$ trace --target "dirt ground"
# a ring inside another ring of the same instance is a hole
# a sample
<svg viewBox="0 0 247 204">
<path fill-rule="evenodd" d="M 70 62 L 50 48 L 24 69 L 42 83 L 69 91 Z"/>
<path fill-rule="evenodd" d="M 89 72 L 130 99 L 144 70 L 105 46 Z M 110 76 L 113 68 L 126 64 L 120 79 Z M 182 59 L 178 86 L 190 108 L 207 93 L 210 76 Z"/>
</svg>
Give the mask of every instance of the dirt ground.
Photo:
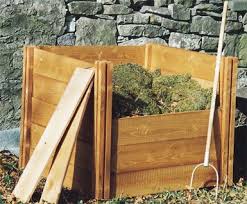
<svg viewBox="0 0 247 204">
<path fill-rule="evenodd" d="M 219 197 L 218 202 L 215 202 L 215 189 L 205 189 L 195 190 L 191 193 L 188 191 L 181 191 L 173 192 L 165 191 L 162 193 L 151 195 L 139 197 L 127 198 L 115 198 L 111 200 L 105 201 L 99 201 L 99 203 L 110 204 L 121 204 L 128 203 L 139 204 L 144 203 L 157 204 L 161 204 L 165 203 L 170 204 L 207 204 L 211 203 L 230 204 L 247 204 L 247 183 L 241 179 L 238 183 L 231 187 L 221 186 L 219 192 Z M 22 172 L 18 168 L 18 158 L 14 155 L 7 151 L 0 151 L 0 204 L 22 204 L 15 201 L 11 194 L 12 191 Z M 88 204 L 95 203 L 97 202 L 94 200 L 86 201 L 82 201 L 77 193 L 63 189 L 60 200 L 60 204 L 79 204 L 84 203 Z M 43 179 L 40 183 L 33 196 L 30 203 L 38 203 L 41 195 L 43 186 L 45 181 Z"/>
</svg>

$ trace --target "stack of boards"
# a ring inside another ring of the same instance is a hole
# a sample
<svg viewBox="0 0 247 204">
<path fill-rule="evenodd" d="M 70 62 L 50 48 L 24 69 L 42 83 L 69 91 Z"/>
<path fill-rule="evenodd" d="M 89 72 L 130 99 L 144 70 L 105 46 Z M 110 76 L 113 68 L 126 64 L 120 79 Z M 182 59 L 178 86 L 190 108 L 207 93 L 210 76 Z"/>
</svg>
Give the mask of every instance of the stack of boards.
<svg viewBox="0 0 247 204">
<path fill-rule="evenodd" d="M 25 59 L 28 60 L 29 52 L 33 55 L 37 54 L 40 58 L 34 63 L 29 63 L 32 67 L 27 67 L 24 60 L 24 67 L 23 94 L 23 104 L 22 114 L 30 114 L 31 109 L 28 109 L 28 103 L 24 100 L 27 98 L 33 102 L 37 96 L 43 96 L 36 90 L 30 90 L 30 86 L 27 85 L 30 79 L 37 80 L 31 82 L 32 86 L 36 89 L 34 84 L 39 84 L 42 88 L 42 80 L 38 81 L 38 77 L 56 78 L 59 82 L 63 81 L 64 91 L 61 95 L 53 112 L 42 135 L 35 148 L 13 192 L 14 197 L 19 201 L 24 203 L 28 202 L 31 198 L 46 169 L 49 169 L 48 175 L 40 201 L 40 203 L 58 203 L 64 181 L 69 165 L 71 157 L 73 151 L 84 122 L 88 120 L 86 112 L 89 106 L 90 98 L 94 90 L 94 99 L 100 101 L 94 104 L 96 122 L 94 123 L 96 133 L 97 127 L 104 128 L 106 116 L 101 114 L 106 109 L 104 101 L 100 100 L 107 92 L 111 97 L 111 88 L 107 89 L 106 85 L 107 75 L 111 76 L 112 67 L 105 61 L 96 62 L 94 67 L 89 63 L 69 58 L 63 58 L 62 62 L 57 55 L 50 55 L 50 60 L 49 64 L 56 62 L 64 67 L 68 66 L 68 70 L 63 69 L 67 74 L 63 73 L 57 74 L 58 69 L 55 65 L 52 71 L 48 67 L 43 73 L 42 68 L 47 62 L 42 56 L 48 54 L 43 51 L 35 49 L 25 49 Z M 102 160 L 95 161 L 94 165 L 97 167 L 104 165 Z M 102 145 L 95 143 L 95 154 L 100 154 L 96 145 Z M 44 96 L 44 92 L 48 89 L 42 89 Z M 83 68 L 77 68 L 80 64 Z M 68 79 L 62 79 L 64 75 Z M 101 182 L 96 180 L 96 184 Z M 111 110 L 108 115 L 111 116 Z M 107 79 L 111 81 L 111 77 Z M 108 70 L 106 65 L 108 64 Z M 27 117 L 21 117 L 24 119 Z"/>
</svg>

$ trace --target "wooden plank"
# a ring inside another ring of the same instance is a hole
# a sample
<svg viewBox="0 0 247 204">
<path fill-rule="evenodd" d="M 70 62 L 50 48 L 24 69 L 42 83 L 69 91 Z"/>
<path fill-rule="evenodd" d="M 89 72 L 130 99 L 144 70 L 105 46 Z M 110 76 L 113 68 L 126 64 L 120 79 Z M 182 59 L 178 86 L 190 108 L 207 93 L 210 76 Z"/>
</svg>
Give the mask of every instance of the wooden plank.
<svg viewBox="0 0 247 204">
<path fill-rule="evenodd" d="M 54 111 L 55 111 L 56 107 L 55 105 L 49 104 L 38 99 L 34 98 L 32 98 L 32 107 L 31 112 L 32 110 L 32 116 L 31 121 L 32 123 L 37 124 L 41 126 L 46 127 L 48 123 L 51 118 Z"/>
<path fill-rule="evenodd" d="M 40 100 L 50 104 L 57 105 L 66 87 L 66 83 L 59 81 L 46 77 L 36 74 L 34 74 L 33 77 L 33 97 Z"/>
<path fill-rule="evenodd" d="M 34 73 L 47 77 L 67 83 L 70 79 L 76 67 L 85 68 L 93 67 L 91 66 L 94 64 L 79 60 L 68 57 L 57 55 L 53 53 L 49 52 L 36 48 L 34 48 Z"/>
<path fill-rule="evenodd" d="M 179 113 L 175 113 L 159 115 L 147 116 L 142 116 L 127 118 L 118 119 L 113 121 L 113 145 L 125 145 L 146 143 L 155 142 L 159 142 L 173 140 L 195 138 L 207 135 L 208 119 L 209 115 L 209 111 L 208 110 L 204 111 L 189 112 Z M 220 114 L 218 110 L 218 115 Z"/>
<path fill-rule="evenodd" d="M 78 169 L 76 170 L 80 171 L 80 169 L 86 169 L 90 171 L 94 170 L 93 169 L 93 165 L 92 156 L 91 156 L 93 152 L 92 147 L 91 145 L 80 141 L 76 141 L 76 143 L 72 152 L 69 164 L 69 168 Z M 50 170 L 51 165 L 54 159 L 54 155 L 56 154 L 53 154 L 48 163 L 47 167 L 43 176 L 47 176 Z M 31 154 L 34 152 L 35 148 L 35 147 L 30 150 Z M 68 173 L 72 173 L 73 175 L 73 171 L 69 170 L 68 169 Z M 72 187 L 71 185 L 70 187 Z"/>
<path fill-rule="evenodd" d="M 113 151 L 113 163 L 116 164 L 114 171 L 121 173 L 151 169 L 166 167 L 170 167 L 201 163 L 203 158 L 206 138 L 207 136 L 189 139 L 180 139 L 168 141 L 152 143 L 136 144 L 132 145 L 118 146 L 116 150 Z M 214 141 L 212 141 L 211 155 L 210 159 L 216 161 L 217 157 L 215 145 Z"/>
<path fill-rule="evenodd" d="M 221 180 L 227 181 L 227 177 L 228 155 L 229 133 L 230 107 L 230 98 L 231 92 L 230 94 L 231 88 L 231 72 L 232 60 L 229 58 L 225 58 L 224 69 L 224 73 L 223 92 L 223 97 L 222 112 L 222 116 L 221 120 L 222 120 L 221 140 L 221 171 L 220 176 L 221 174 Z"/>
<path fill-rule="evenodd" d="M 85 112 L 91 92 L 93 84 L 94 83 L 91 83 L 73 119 L 70 124 L 62 142 L 61 147 L 60 147 L 53 163 L 46 181 L 44 189 L 41 198 L 42 204 L 43 202 L 54 203 L 58 203 L 63 183 L 67 170 L 71 156 L 73 148 L 75 144 L 79 130 L 81 126 L 83 117 L 85 116 Z"/>
<path fill-rule="evenodd" d="M 85 142 L 81 140 L 77 140 L 75 148 L 73 149 L 71 158 L 70 163 L 71 165 L 75 165 L 80 166 L 84 168 L 90 167 L 91 170 L 92 168 L 92 163 L 93 165 L 92 156 L 93 150 L 92 145 Z M 32 137 L 33 135 L 31 142 L 31 150 L 30 154 L 31 156 L 36 146 L 37 145 L 42 134 L 41 133 L 40 137 L 34 137 L 34 135 L 35 133 L 40 134 L 40 126 L 36 125 L 33 124 L 31 128 Z M 81 162 L 76 164 L 77 160 Z"/>
<path fill-rule="evenodd" d="M 152 51 L 153 51 L 152 55 L 152 59 L 151 68 L 154 69 L 160 68 L 163 72 L 176 73 L 191 73 L 193 77 L 194 77 L 211 81 L 213 81 L 214 73 L 215 61 L 215 56 L 212 56 L 207 54 L 190 51 L 185 50 L 183 49 L 173 48 L 162 45 L 153 45 Z"/>
<path fill-rule="evenodd" d="M 39 46 L 40 49 L 44 50 L 61 55 L 71 57 L 91 63 L 95 63 L 95 61 L 100 60 L 104 60 L 111 61 L 114 65 L 116 64 L 129 63 L 129 62 L 136 63 L 144 66 L 145 46 L 74 46 L 70 47 L 66 46 Z"/>
<path fill-rule="evenodd" d="M 24 47 L 23 52 L 23 66 L 22 83 L 22 96 L 21 101 L 22 105 L 21 110 L 21 114 L 20 131 L 20 156 L 18 166 L 19 164 L 19 168 L 22 168 L 24 165 L 24 148 L 24 139 L 25 141 L 24 134 L 24 129 L 25 111 L 25 100 L 26 82 L 26 77 L 27 63 L 27 47 Z"/>
<path fill-rule="evenodd" d="M 151 67 L 152 53 L 152 44 L 146 44 L 145 49 L 145 53 L 144 64 L 144 68 L 146 69 L 150 69 Z"/>
<path fill-rule="evenodd" d="M 26 63 L 24 60 L 25 66 L 24 74 L 25 73 L 24 81 L 25 80 L 23 83 L 25 83 L 23 90 L 23 100 L 22 119 L 23 123 L 22 124 L 22 133 L 21 131 L 22 137 L 21 135 L 22 140 L 20 141 L 24 144 L 21 147 L 21 158 L 23 158 L 19 161 L 21 162 L 21 167 L 25 166 L 27 162 L 29 157 L 30 141 L 30 130 L 31 118 L 31 114 L 30 110 L 32 109 L 32 105 L 29 99 L 32 95 L 32 84 L 33 78 L 32 80 L 33 64 L 33 58 L 34 52 L 33 48 L 25 48 L 26 52 Z"/>
<path fill-rule="evenodd" d="M 114 179 L 112 179 L 111 183 L 113 191 L 111 197 L 128 196 L 136 196 L 156 193 L 163 192 L 166 190 L 173 191 L 171 190 L 187 189 L 190 179 L 192 170 L 196 165 L 185 165 L 183 166 L 178 166 L 174 167 L 153 169 L 141 171 L 129 172 L 130 173 L 117 174 Z M 214 171 L 210 168 L 199 168 L 195 176 L 194 187 L 198 188 L 205 186 L 213 182 L 215 185 L 215 175 Z M 211 163 L 217 167 L 216 161 Z"/>
<path fill-rule="evenodd" d="M 35 98 L 32 98 L 32 122 L 30 126 L 31 131 L 30 135 L 31 141 L 31 148 L 32 147 L 37 144 L 47 125 L 55 109 L 55 106 L 47 103 Z M 90 130 L 85 132 L 84 130 L 88 128 L 93 126 L 92 105 L 93 99 L 91 95 L 89 106 L 88 104 L 88 109 L 86 110 L 87 120 L 83 120 L 83 125 L 81 129 L 81 133 L 78 138 L 79 140 L 84 141 L 88 143 L 92 143 L 93 138 L 92 137 L 92 129 L 90 132 Z M 35 143 L 33 142 L 32 141 L 36 141 Z"/>
<path fill-rule="evenodd" d="M 109 62 L 107 62 L 107 68 L 106 87 L 106 119 L 106 123 L 105 128 L 106 126 L 105 139 L 105 153 L 104 176 L 104 199 L 109 199 L 110 197 L 110 191 L 111 163 L 111 158 L 112 134 L 111 135 L 112 127 L 112 76 L 113 64 Z"/>
<path fill-rule="evenodd" d="M 55 111 L 49 122 L 49 123 L 46 129 L 34 151 L 32 156 L 29 161 L 18 182 L 13 192 L 13 194 L 16 198 L 22 202 L 28 202 L 37 185 L 48 162 L 50 157 L 56 148 L 60 141 L 80 102 L 93 76 L 93 70 L 82 69 L 78 68 L 75 71 Z"/>
<path fill-rule="evenodd" d="M 95 184 L 99 182 L 97 177 L 95 176 L 98 175 L 99 175 L 99 173 L 95 173 L 99 170 L 96 168 L 98 165 L 98 161 L 96 151 L 97 153 L 97 139 L 98 141 L 97 134 L 97 125 L 98 117 L 97 113 L 98 105 L 98 90 L 99 82 L 98 84 L 99 72 L 99 61 L 96 61 L 95 64 L 95 69 L 94 86 L 94 134 L 93 145 L 94 151 L 93 149 L 94 156 L 93 154 L 94 164 L 94 170 L 96 170 L 92 173 L 94 173 L 93 179 L 94 177 L 93 184 L 94 197 L 96 197 L 96 194 L 97 190 L 96 190 L 98 183 L 97 185 Z"/>
<path fill-rule="evenodd" d="M 97 105 L 96 112 L 97 116 L 96 121 L 96 156 L 95 161 L 96 159 L 95 174 L 95 195 L 96 199 L 102 199 L 104 190 L 103 188 L 104 186 L 104 154 L 105 148 L 104 150 L 105 144 L 105 121 L 106 117 L 105 113 L 106 101 L 106 66 L 107 66 L 105 62 L 99 62 L 98 65 L 98 76 L 97 81 L 98 79 L 97 96 Z"/>
<path fill-rule="evenodd" d="M 235 125 L 235 120 L 236 102 L 236 87 L 237 75 L 238 63 L 238 59 L 233 57 L 232 62 L 231 81 L 231 93 L 230 112 L 229 133 L 229 141 L 228 148 L 229 146 L 228 165 L 228 185 L 233 185 L 233 170 L 234 152 L 234 143 Z"/>
<path fill-rule="evenodd" d="M 63 185 L 64 187 L 68 189 L 72 189 L 84 196 L 87 197 L 92 195 L 91 187 L 92 183 L 93 173 L 92 168 L 87 168 L 81 165 L 84 162 L 91 161 L 91 158 L 88 157 L 88 159 L 84 158 L 83 159 L 84 160 L 80 160 L 79 156 L 75 161 L 77 161 L 77 162 L 70 162 L 67 171 Z M 47 166 L 47 167 L 42 175 L 42 177 L 46 178 L 48 176 L 50 168 L 52 164 L 52 157 Z M 76 156 L 77 154 L 76 158 L 79 154 L 90 155 L 91 153 L 92 152 L 83 151 L 77 151 Z M 90 164 L 91 163 L 85 163 L 89 166 Z M 71 161 L 74 159 L 72 158 L 71 157 Z M 80 163 L 78 161 L 82 162 Z"/>
</svg>

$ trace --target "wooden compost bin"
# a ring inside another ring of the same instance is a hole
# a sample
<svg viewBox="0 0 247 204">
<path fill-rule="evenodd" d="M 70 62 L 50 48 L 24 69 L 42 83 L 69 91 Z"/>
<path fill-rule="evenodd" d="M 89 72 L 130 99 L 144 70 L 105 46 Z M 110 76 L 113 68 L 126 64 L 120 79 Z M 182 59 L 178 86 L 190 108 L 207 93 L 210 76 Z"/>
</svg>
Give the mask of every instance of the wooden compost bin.
<svg viewBox="0 0 247 204">
<path fill-rule="evenodd" d="M 211 87 L 214 75 L 215 57 L 210 55 L 152 44 L 142 46 L 89 46 L 67 47 L 44 46 L 38 47 L 26 47 L 24 56 L 22 121 L 20 161 L 20 166 L 24 167 L 44 130 L 55 107 L 73 71 L 77 67 L 87 68 L 93 66 L 97 68 L 95 80 L 95 90 L 91 97 L 84 122 L 71 159 L 64 184 L 67 187 L 79 190 L 86 196 L 100 198 L 106 198 L 125 195 L 132 196 L 161 192 L 165 190 L 172 190 L 185 189 L 189 182 L 192 171 L 195 165 L 203 161 L 208 122 L 209 111 L 199 111 L 146 116 L 127 117 L 115 120 L 111 119 L 111 89 L 110 72 L 111 64 L 130 63 L 137 63 L 151 70 L 160 68 L 163 74 L 191 73 L 193 78 L 197 80 L 205 87 Z M 233 175 L 233 161 L 235 106 L 237 59 L 230 57 L 222 57 L 222 63 L 218 94 L 218 99 L 210 159 L 217 168 L 220 174 L 221 182 L 225 181 L 231 186 Z M 211 185 L 215 178 L 214 170 L 203 168 L 197 172 L 194 187 L 201 187 Z M 107 59 L 107 62 L 95 62 Z M 44 175 L 49 171 L 48 167 Z"/>
</svg>

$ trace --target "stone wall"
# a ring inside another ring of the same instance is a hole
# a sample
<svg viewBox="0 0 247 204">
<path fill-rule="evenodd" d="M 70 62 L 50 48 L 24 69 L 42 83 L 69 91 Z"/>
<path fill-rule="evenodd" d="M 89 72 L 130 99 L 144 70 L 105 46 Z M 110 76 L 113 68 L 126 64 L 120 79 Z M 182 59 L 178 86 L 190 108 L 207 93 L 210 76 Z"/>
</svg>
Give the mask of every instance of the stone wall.
<svg viewBox="0 0 247 204">
<path fill-rule="evenodd" d="M 173 47 L 184 48 L 192 50 L 214 54 L 216 53 L 220 26 L 221 15 L 223 4 L 221 0 L 96 0 L 87 1 L 69 0 L 5 0 L 0 2 L 0 94 L 0 130 L 18 127 L 20 118 L 20 102 L 21 86 L 22 64 L 22 45 L 33 44 L 66 45 L 134 45 L 150 42 L 155 42 L 168 45 Z M 239 69 L 239 73 L 238 88 L 247 87 L 247 16 L 246 12 L 229 12 L 226 33 L 226 37 L 224 51 L 226 55 L 238 56 L 240 60 Z M 242 125 L 247 124 L 246 116 L 238 110 L 237 119 L 237 125 Z"/>
</svg>

